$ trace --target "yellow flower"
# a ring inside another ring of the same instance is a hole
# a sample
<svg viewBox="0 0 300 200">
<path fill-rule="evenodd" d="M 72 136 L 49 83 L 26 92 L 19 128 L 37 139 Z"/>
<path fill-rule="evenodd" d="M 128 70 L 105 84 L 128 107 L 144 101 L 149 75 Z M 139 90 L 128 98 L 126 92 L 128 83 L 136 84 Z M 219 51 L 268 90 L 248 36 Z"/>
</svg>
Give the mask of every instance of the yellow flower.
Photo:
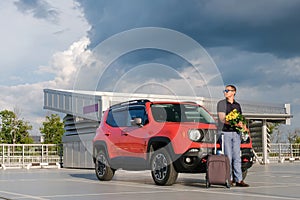
<svg viewBox="0 0 300 200">
<path fill-rule="evenodd" d="M 247 132 L 244 128 L 236 126 L 239 122 L 242 122 L 245 126 L 246 122 L 246 121 L 243 115 L 240 114 L 237 110 L 238 109 L 235 109 L 230 112 L 230 113 L 226 115 L 225 119 L 231 126 L 236 128 L 239 132 L 243 132 L 241 133 Z"/>
</svg>

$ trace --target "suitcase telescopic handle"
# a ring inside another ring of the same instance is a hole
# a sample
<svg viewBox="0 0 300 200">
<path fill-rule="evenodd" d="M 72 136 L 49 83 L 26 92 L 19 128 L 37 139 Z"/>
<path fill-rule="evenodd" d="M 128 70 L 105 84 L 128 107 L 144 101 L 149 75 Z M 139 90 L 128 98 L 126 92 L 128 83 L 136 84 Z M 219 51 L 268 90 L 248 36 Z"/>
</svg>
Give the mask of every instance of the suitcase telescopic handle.
<svg viewBox="0 0 300 200">
<path fill-rule="evenodd" d="M 221 133 L 221 143 L 220 144 L 221 150 L 222 151 L 218 152 L 218 154 L 224 154 L 224 133 Z M 217 134 L 215 134 L 214 137 L 214 154 L 217 154 L 217 141 L 218 141 Z"/>
<path fill-rule="evenodd" d="M 215 132 L 214 137 L 214 153 L 216 156 L 217 152 L 217 135 Z"/>
</svg>

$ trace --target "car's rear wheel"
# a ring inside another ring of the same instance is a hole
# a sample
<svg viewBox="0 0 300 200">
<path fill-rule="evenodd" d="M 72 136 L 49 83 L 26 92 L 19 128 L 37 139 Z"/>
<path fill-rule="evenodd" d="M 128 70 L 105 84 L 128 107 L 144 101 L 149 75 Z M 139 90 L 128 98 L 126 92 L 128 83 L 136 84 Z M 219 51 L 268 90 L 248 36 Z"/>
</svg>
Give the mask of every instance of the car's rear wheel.
<svg viewBox="0 0 300 200">
<path fill-rule="evenodd" d="M 97 155 L 96 157 L 95 164 L 95 172 L 98 179 L 102 181 L 108 181 L 112 179 L 114 175 L 115 171 L 115 170 L 110 167 L 109 164 L 107 157 L 107 155 L 103 152 L 105 151 L 100 150 Z"/>
<path fill-rule="evenodd" d="M 177 179 L 178 175 L 173 165 L 173 163 L 169 154 L 167 150 L 163 148 L 153 152 L 153 154 L 151 158 L 151 171 L 152 177 L 154 181 L 157 185 L 171 185 L 175 183 Z"/>
<path fill-rule="evenodd" d="M 242 177 L 244 181 L 247 175 L 248 170 L 246 168 L 243 172 L 242 170 Z"/>
</svg>

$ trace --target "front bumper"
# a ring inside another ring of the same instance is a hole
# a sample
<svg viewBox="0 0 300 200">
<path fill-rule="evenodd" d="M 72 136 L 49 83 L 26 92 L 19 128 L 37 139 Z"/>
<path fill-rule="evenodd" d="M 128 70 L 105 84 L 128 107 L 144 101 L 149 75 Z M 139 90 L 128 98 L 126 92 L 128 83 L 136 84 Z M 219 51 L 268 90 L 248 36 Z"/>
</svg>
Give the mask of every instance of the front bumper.
<svg viewBox="0 0 300 200">
<path fill-rule="evenodd" d="M 206 163 L 208 155 L 212 154 L 213 153 L 213 149 L 212 148 L 208 148 L 206 149 L 190 149 L 185 153 L 181 155 L 177 155 L 176 157 L 179 158 L 174 161 L 174 166 L 177 172 L 182 173 L 205 173 L 206 171 Z"/>
<path fill-rule="evenodd" d="M 178 173 L 206 173 L 206 164 L 208 156 L 214 153 L 214 149 L 212 148 L 209 148 L 205 149 L 190 149 L 185 153 L 181 155 L 177 155 L 176 158 L 177 158 L 173 163 L 175 168 Z M 251 148 L 244 148 L 242 149 L 241 150 L 241 157 L 242 171 L 244 171 L 252 167 L 253 163 L 253 156 L 254 156 L 253 152 Z"/>
</svg>

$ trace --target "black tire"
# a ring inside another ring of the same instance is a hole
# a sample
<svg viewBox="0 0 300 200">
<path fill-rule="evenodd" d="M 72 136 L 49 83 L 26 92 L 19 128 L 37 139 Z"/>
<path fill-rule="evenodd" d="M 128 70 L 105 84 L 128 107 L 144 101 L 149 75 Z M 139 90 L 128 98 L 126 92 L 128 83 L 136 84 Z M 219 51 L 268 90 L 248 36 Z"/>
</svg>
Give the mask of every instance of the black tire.
<svg viewBox="0 0 300 200">
<path fill-rule="evenodd" d="M 97 155 L 95 161 L 95 172 L 98 179 L 102 181 L 109 181 L 113 178 L 115 171 L 115 170 L 110 167 L 108 162 L 107 155 L 101 150 L 100 150 Z"/>
<path fill-rule="evenodd" d="M 242 171 L 242 177 L 244 181 L 247 175 L 248 169 L 244 169 L 246 170 Z"/>
<path fill-rule="evenodd" d="M 173 163 L 169 154 L 167 150 L 163 148 L 153 152 L 151 159 L 151 174 L 154 181 L 157 185 L 171 185 L 175 183 L 177 179 L 178 175 L 173 165 Z"/>
</svg>

